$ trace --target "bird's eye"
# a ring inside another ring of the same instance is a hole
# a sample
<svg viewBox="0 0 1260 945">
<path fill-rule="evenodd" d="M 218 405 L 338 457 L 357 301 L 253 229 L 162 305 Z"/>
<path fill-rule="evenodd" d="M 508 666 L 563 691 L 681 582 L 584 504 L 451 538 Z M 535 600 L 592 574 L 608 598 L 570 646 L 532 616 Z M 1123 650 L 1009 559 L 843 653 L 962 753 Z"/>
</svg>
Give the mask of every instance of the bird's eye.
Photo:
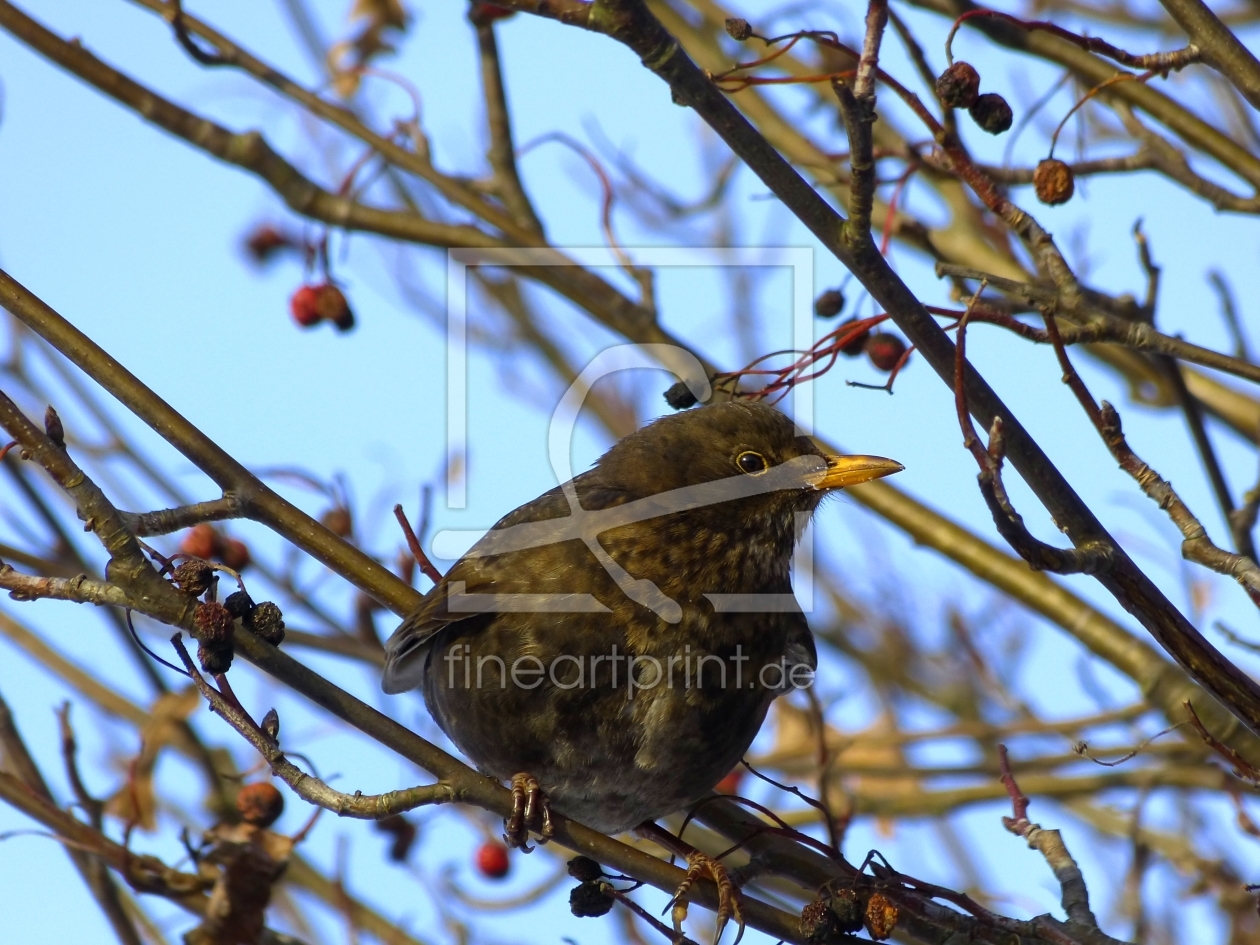
<svg viewBox="0 0 1260 945">
<path fill-rule="evenodd" d="M 744 473 L 752 475 L 756 475 L 764 472 L 768 469 L 768 464 L 765 458 L 759 453 L 752 451 L 744 451 L 737 456 L 736 461 L 737 467 Z"/>
</svg>

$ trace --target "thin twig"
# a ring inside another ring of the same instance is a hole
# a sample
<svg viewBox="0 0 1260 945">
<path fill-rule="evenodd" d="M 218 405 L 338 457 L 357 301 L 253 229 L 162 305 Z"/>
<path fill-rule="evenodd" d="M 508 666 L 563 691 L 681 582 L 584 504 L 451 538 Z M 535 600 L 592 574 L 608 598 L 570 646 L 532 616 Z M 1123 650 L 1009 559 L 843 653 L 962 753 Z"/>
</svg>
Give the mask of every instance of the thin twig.
<svg viewBox="0 0 1260 945">
<path fill-rule="evenodd" d="M 199 671 L 177 633 L 170 640 L 192 679 L 213 710 L 249 742 L 269 764 L 273 773 L 287 784 L 300 797 L 310 803 L 338 814 L 355 818 L 377 820 L 423 806 L 445 803 L 455 800 L 457 796 L 453 786 L 443 781 L 428 785 L 376 795 L 348 794 L 334 790 L 321 780 L 302 771 L 290 762 L 276 743 L 245 712 L 234 697 L 230 700 L 212 686 Z"/>
</svg>

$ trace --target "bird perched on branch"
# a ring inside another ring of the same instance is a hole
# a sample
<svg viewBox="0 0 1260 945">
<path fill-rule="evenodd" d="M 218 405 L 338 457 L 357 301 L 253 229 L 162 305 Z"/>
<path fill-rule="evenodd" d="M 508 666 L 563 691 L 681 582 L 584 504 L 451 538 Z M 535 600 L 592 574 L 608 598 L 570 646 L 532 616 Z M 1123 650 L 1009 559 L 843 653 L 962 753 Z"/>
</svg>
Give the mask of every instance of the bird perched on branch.
<svg viewBox="0 0 1260 945">
<path fill-rule="evenodd" d="M 792 592 L 789 567 L 796 540 L 820 501 L 831 490 L 895 473 L 903 466 L 879 457 L 826 455 L 783 414 L 764 403 L 731 402 L 692 409 L 656 420 L 612 446 L 595 467 L 508 514 L 460 560 L 389 639 L 382 687 L 389 694 L 419 687 L 435 721 L 484 774 L 512 782 L 516 809 L 506 825 L 508 842 L 523 847 L 532 828 L 545 841 L 551 830 L 549 807 L 605 833 L 618 833 L 694 804 L 738 763 L 755 737 L 775 696 L 810 683 L 816 658 L 812 636 Z M 688 863 L 721 879 L 721 868 L 697 853 Z"/>
</svg>

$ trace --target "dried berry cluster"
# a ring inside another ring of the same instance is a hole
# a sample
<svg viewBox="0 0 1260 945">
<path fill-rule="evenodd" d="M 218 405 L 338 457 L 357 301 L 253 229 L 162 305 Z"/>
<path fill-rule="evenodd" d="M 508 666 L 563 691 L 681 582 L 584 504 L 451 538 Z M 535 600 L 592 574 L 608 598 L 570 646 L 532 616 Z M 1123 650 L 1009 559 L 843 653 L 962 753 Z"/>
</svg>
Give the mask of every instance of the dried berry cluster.
<svg viewBox="0 0 1260 945">
<path fill-rule="evenodd" d="M 236 621 L 272 645 L 278 645 L 284 640 L 284 622 L 280 608 L 273 602 L 254 603 L 245 591 L 241 590 L 230 595 L 221 603 L 213 600 L 199 601 L 193 613 L 193 634 L 198 642 L 198 661 L 205 672 L 214 675 L 225 673 L 230 667 L 234 657 L 233 634 Z M 171 574 L 172 583 L 182 592 L 197 599 L 215 587 L 213 568 L 200 558 L 190 558 L 179 563 Z"/>
<path fill-rule="evenodd" d="M 572 914 L 578 917 L 599 917 L 608 913 L 615 902 L 611 891 L 612 887 L 602 879 L 605 875 L 602 868 L 596 861 L 584 856 L 578 856 L 568 861 L 567 868 L 569 875 L 578 880 L 579 884 L 570 891 L 570 907 Z"/>
<path fill-rule="evenodd" d="M 799 921 L 799 933 L 812 945 L 830 945 L 830 943 L 850 940 L 841 937 L 861 931 L 864 925 L 872 939 L 879 941 L 890 937 L 896 925 L 898 914 L 897 906 L 881 893 L 874 893 L 864 900 L 863 894 L 853 889 L 843 889 L 832 895 L 822 897 L 806 905 L 802 911 Z"/>
<path fill-rule="evenodd" d="M 996 93 L 979 93 L 980 76 L 972 65 L 959 60 L 950 66 L 936 79 L 936 93 L 943 106 L 950 108 L 966 108 L 977 125 L 990 134 L 1002 134 L 1012 126 L 1013 112 L 1004 98 Z"/>
<path fill-rule="evenodd" d="M 312 327 L 323 321 L 331 322 L 339 331 L 348 331 L 354 327 L 356 321 L 344 293 L 335 285 L 330 282 L 304 285 L 296 290 L 290 299 L 290 310 L 295 321 L 304 328 Z"/>
</svg>

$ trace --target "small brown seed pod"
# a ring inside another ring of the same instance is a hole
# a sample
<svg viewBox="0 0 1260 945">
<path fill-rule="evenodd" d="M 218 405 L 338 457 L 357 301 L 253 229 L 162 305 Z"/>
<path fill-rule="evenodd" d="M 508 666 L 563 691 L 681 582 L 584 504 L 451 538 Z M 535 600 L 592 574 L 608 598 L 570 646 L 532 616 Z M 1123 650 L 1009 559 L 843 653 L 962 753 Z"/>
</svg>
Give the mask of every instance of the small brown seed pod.
<svg viewBox="0 0 1260 945">
<path fill-rule="evenodd" d="M 826 900 L 820 899 L 806 904 L 800 915 L 798 926 L 799 934 L 811 945 L 824 945 L 834 939 L 837 934 L 835 918 Z"/>
<path fill-rule="evenodd" d="M 831 898 L 829 905 L 836 919 L 838 931 L 842 933 L 853 933 L 861 930 L 863 923 L 864 909 L 861 897 L 855 889 L 842 889 Z"/>
<path fill-rule="evenodd" d="M 857 334 L 840 348 L 841 353 L 848 357 L 857 357 L 862 354 L 868 341 L 872 336 L 869 328 Z M 841 328 L 857 321 L 857 318 L 850 318 L 846 322 L 842 323 Z"/>
<path fill-rule="evenodd" d="M 200 597 L 210 587 L 213 577 L 213 569 L 204 562 L 196 559 L 182 561 L 172 572 L 172 581 L 181 591 L 194 597 Z"/>
<path fill-rule="evenodd" d="M 974 67 L 963 61 L 957 61 L 940 74 L 935 83 L 935 90 L 938 98 L 945 107 L 954 108 L 970 108 L 978 97 L 980 78 Z"/>
<path fill-rule="evenodd" d="M 215 644 L 199 643 L 197 654 L 198 661 L 206 674 L 217 675 L 227 672 L 233 660 L 234 652 L 230 643 L 222 644 Z"/>
<path fill-rule="evenodd" d="M 725 29 L 729 36 L 738 41 L 743 42 L 752 37 L 753 31 L 748 21 L 742 18 L 732 17 L 725 20 Z"/>
<path fill-rule="evenodd" d="M 236 805 L 244 822 L 263 828 L 268 827 L 280 817 L 284 808 L 284 798 L 280 791 L 270 782 L 259 782 L 243 786 L 237 796 Z"/>
<path fill-rule="evenodd" d="M 898 907 L 881 893 L 876 892 L 872 894 L 868 901 L 865 916 L 867 929 L 872 938 L 878 941 L 889 938 L 895 928 L 899 914 Z"/>
<path fill-rule="evenodd" d="M 570 908 L 573 915 L 579 917 L 599 917 L 605 915 L 611 910 L 614 903 L 614 898 L 605 891 L 599 882 L 584 882 L 573 888 L 570 895 Z"/>
<path fill-rule="evenodd" d="M 1013 120 L 1013 113 L 1009 105 L 1003 97 L 996 93 L 986 93 L 978 96 L 968 110 L 973 120 L 985 131 L 995 135 L 1003 133 L 1011 127 Z"/>
<path fill-rule="evenodd" d="M 831 318 L 839 315 L 843 309 L 845 302 L 844 294 L 838 289 L 830 289 L 819 295 L 814 302 L 814 310 L 817 317 L 824 318 Z"/>
<path fill-rule="evenodd" d="M 247 626 L 260 637 L 272 645 L 277 646 L 283 641 L 285 626 L 280 608 L 273 602 L 266 601 L 257 605 L 247 619 Z"/>
<path fill-rule="evenodd" d="M 602 868 L 598 863 L 589 857 L 577 856 L 568 861 L 567 868 L 569 875 L 582 882 L 593 882 L 604 875 Z"/>
<path fill-rule="evenodd" d="M 1069 165 L 1055 158 L 1048 158 L 1039 162 L 1034 171 L 1033 182 L 1036 195 L 1041 202 L 1048 205 L 1057 205 L 1069 201 L 1074 193 L 1074 175 Z"/>
<path fill-rule="evenodd" d="M 245 591 L 238 590 L 229 595 L 223 602 L 225 608 L 235 618 L 246 618 L 252 613 L 256 605 Z"/>
<path fill-rule="evenodd" d="M 673 385 L 665 392 L 664 397 L 668 405 L 676 410 L 683 410 L 693 406 L 697 403 L 697 399 L 685 382 L 679 381 Z"/>
<path fill-rule="evenodd" d="M 234 619 L 232 615 L 223 605 L 216 602 L 202 602 L 195 608 L 193 620 L 197 638 L 201 643 L 213 646 L 229 643 L 231 639 Z"/>
</svg>

